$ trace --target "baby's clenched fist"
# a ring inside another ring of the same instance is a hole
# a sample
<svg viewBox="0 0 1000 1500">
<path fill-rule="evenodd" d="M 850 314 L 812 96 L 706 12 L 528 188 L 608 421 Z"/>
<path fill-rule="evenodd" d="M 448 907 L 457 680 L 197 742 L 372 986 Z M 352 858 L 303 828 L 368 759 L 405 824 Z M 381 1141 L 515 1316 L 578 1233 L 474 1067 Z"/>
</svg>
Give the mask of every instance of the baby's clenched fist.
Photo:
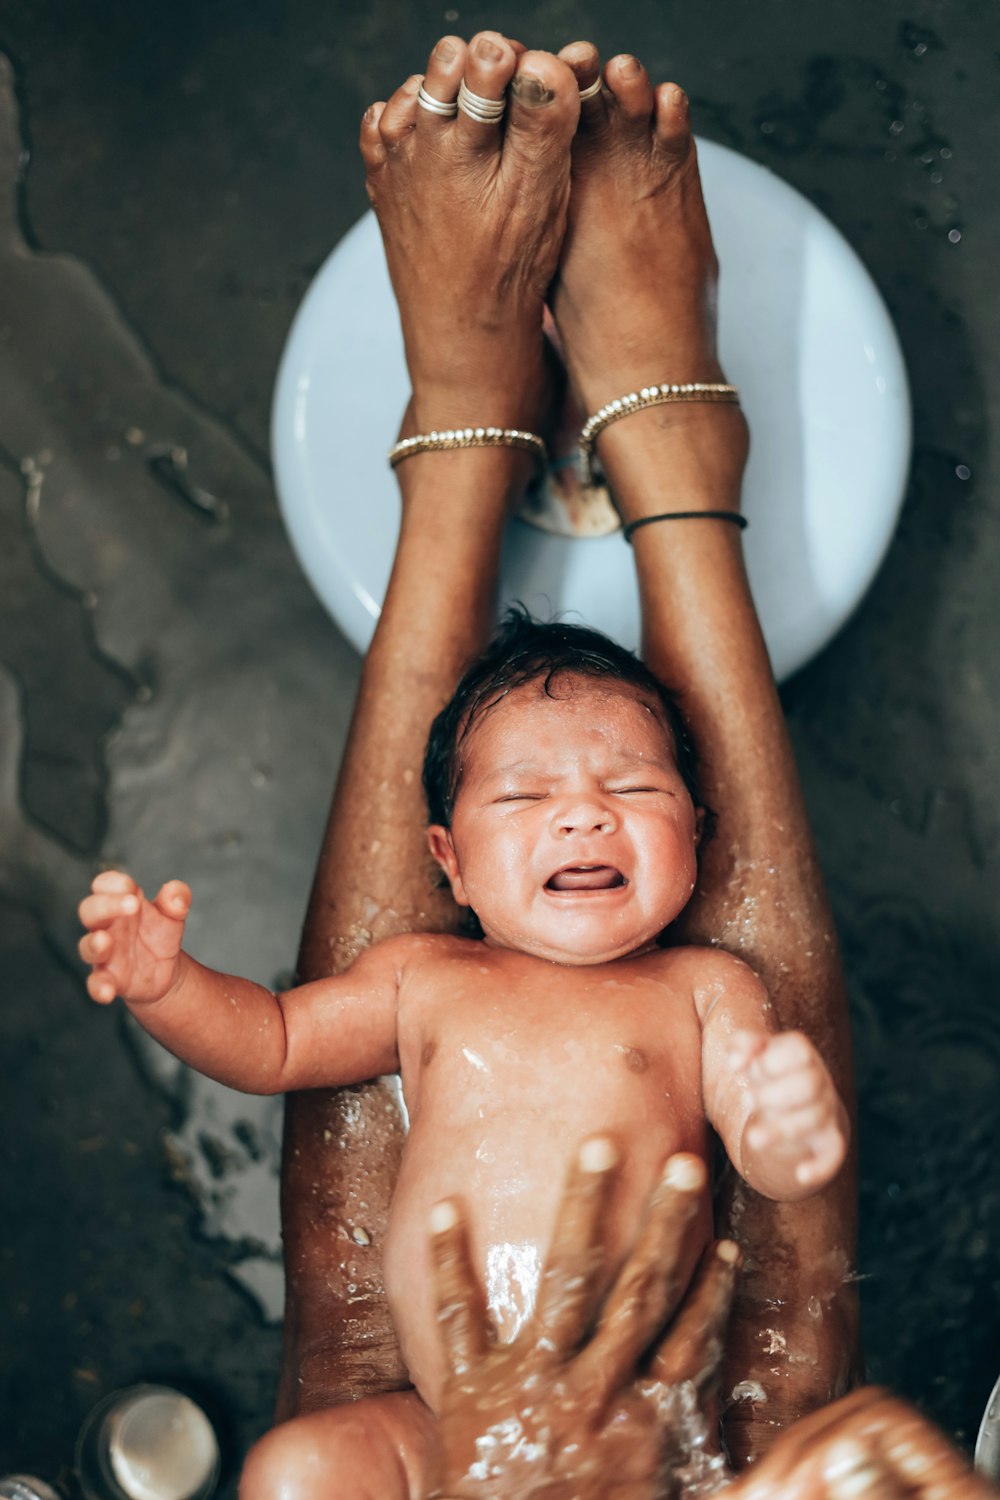
<svg viewBox="0 0 1000 1500">
<path fill-rule="evenodd" d="M 129 1003 L 149 1003 L 163 999 L 178 978 L 180 953 L 185 920 L 191 905 L 191 889 L 180 880 L 164 884 L 151 902 L 133 879 L 122 871 L 105 871 L 93 879 L 90 894 L 79 904 L 79 919 L 88 930 L 78 945 L 80 955 L 93 969 L 87 980 L 88 993 L 97 1003 L 108 1004 L 119 994 Z"/>
<path fill-rule="evenodd" d="M 800 1188 L 815 1191 L 830 1182 L 842 1165 L 847 1149 L 847 1116 L 825 1064 L 811 1041 L 800 1031 L 758 1036 L 739 1033 L 733 1040 L 732 1062 L 744 1079 L 748 1093 L 749 1114 L 744 1134 L 745 1150 L 759 1162 L 767 1162 L 770 1169 L 789 1174 Z M 749 1172 L 750 1181 L 761 1174 L 759 1169 Z"/>
</svg>

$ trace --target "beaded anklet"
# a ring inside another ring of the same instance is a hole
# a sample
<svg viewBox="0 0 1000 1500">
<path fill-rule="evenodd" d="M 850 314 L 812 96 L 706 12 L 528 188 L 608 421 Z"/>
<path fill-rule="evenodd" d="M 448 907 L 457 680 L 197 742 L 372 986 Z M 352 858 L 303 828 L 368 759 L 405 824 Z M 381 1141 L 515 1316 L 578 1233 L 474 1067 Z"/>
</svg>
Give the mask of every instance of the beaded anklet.
<svg viewBox="0 0 1000 1500">
<path fill-rule="evenodd" d="M 592 454 L 597 437 L 605 428 L 621 418 L 636 411 L 659 405 L 676 402 L 718 402 L 739 405 L 738 389 L 730 384 L 714 382 L 689 382 L 681 384 L 666 384 L 647 386 L 607 403 L 589 418 L 581 431 L 580 440 L 584 484 L 589 488 L 593 483 Z"/>
<path fill-rule="evenodd" d="M 444 430 L 408 437 L 397 442 L 389 452 L 388 460 L 393 469 L 405 459 L 416 454 L 429 451 L 445 451 L 473 447 L 515 447 L 533 453 L 541 472 L 545 471 L 548 461 L 547 449 L 542 437 L 526 431 L 491 426 Z"/>
</svg>

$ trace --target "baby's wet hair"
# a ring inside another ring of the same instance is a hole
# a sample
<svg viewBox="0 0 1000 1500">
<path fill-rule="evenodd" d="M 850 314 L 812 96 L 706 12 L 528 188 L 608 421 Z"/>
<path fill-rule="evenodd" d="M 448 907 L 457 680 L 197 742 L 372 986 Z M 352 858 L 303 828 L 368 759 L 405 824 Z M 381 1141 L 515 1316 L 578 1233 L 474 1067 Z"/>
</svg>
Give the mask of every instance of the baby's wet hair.
<svg viewBox="0 0 1000 1500">
<path fill-rule="evenodd" d="M 542 622 L 534 619 L 522 604 L 509 607 L 491 643 L 467 667 L 453 695 L 432 723 L 424 759 L 423 782 L 430 823 L 450 827 L 463 770 L 462 746 L 477 721 L 514 689 L 540 680 L 547 695 L 553 696 L 553 682 L 564 673 L 629 684 L 647 694 L 662 711 L 665 725 L 672 738 L 676 766 L 696 806 L 701 806 L 695 748 L 676 698 L 636 655 L 599 631 L 561 621 Z"/>
</svg>

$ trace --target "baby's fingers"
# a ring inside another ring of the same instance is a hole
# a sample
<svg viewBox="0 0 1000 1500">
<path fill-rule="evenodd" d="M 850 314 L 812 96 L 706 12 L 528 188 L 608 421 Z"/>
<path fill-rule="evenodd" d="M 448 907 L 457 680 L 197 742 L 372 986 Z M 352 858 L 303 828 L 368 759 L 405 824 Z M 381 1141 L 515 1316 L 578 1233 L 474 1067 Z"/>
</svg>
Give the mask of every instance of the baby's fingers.
<svg viewBox="0 0 1000 1500">
<path fill-rule="evenodd" d="M 93 1000 L 101 1004 L 110 1004 L 117 997 L 117 987 L 109 972 L 106 968 L 98 968 L 87 977 L 86 985 L 88 993 Z"/>
<path fill-rule="evenodd" d="M 92 891 L 99 893 L 130 894 L 137 894 L 139 889 L 136 881 L 125 872 L 118 870 L 105 870 L 93 878 L 91 885 Z"/>
<path fill-rule="evenodd" d="M 819 1065 L 819 1056 L 810 1040 L 801 1032 L 783 1032 L 771 1036 L 759 1056 L 754 1059 L 753 1074 L 762 1084 L 765 1080 L 778 1078 L 783 1075 Z"/>
<path fill-rule="evenodd" d="M 172 919 L 183 921 L 191 908 L 192 894 L 190 887 L 184 882 L 179 880 L 172 880 L 162 886 L 156 896 L 153 903 L 161 914 Z"/>
<path fill-rule="evenodd" d="M 133 888 L 130 892 L 95 893 L 85 898 L 78 907 L 78 918 L 84 926 L 92 929 L 106 927 L 117 919 L 134 915 L 139 909 L 141 897 Z"/>
</svg>

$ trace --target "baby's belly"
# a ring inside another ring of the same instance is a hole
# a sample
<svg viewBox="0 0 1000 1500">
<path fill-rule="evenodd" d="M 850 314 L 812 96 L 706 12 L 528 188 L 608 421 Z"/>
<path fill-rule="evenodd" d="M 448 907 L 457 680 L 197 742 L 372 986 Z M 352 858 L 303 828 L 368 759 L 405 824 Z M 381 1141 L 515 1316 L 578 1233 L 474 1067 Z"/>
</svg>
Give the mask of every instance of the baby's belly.
<svg viewBox="0 0 1000 1500">
<path fill-rule="evenodd" d="M 681 1120 L 666 1100 L 651 1119 L 648 1107 L 639 1111 L 642 1129 L 624 1108 L 613 1118 L 559 1120 L 529 1111 L 448 1125 L 431 1106 L 415 1123 L 407 1143 L 389 1223 L 384 1259 L 387 1292 L 404 1358 L 412 1379 L 425 1400 L 435 1407 L 445 1369 L 438 1331 L 427 1218 L 433 1205 L 444 1198 L 460 1198 L 469 1224 L 472 1261 L 491 1322 L 501 1342 L 514 1340 L 533 1310 L 566 1176 L 579 1145 L 588 1135 L 608 1131 L 618 1145 L 623 1164 L 602 1224 L 605 1288 L 611 1283 L 635 1237 L 647 1201 L 669 1155 L 681 1149 L 706 1157 L 706 1131 L 699 1109 Z M 693 1255 L 700 1253 L 712 1230 L 708 1199 Z"/>
</svg>

